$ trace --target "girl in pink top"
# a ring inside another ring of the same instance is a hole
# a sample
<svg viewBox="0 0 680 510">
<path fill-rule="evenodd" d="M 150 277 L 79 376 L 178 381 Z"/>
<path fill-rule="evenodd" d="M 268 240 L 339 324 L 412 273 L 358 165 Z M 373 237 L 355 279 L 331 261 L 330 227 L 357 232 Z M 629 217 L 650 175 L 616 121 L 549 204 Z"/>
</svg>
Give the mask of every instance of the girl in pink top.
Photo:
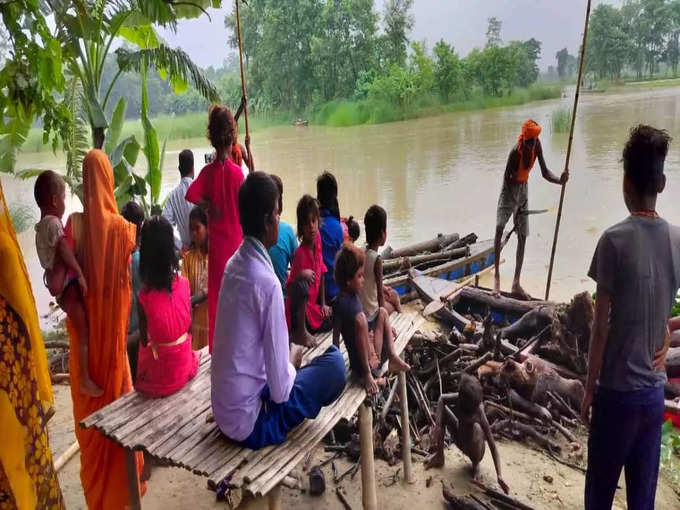
<svg viewBox="0 0 680 510">
<path fill-rule="evenodd" d="M 138 303 L 140 342 L 137 368 L 136 389 L 152 397 L 160 397 L 169 395 L 179 390 L 196 375 L 198 366 L 198 357 L 191 347 L 191 337 L 189 332 L 191 324 L 190 288 L 188 280 L 178 275 L 178 260 L 175 253 L 172 226 L 163 216 L 154 216 L 145 222 L 141 230 L 140 270 L 143 286 L 138 295 Z"/>
<path fill-rule="evenodd" d="M 242 240 L 242 230 L 239 222 L 238 201 L 238 191 L 244 179 L 242 170 L 228 158 L 235 139 L 235 124 L 232 114 L 226 106 L 214 105 L 209 109 L 208 137 L 215 150 L 215 159 L 204 167 L 187 191 L 185 199 L 202 207 L 207 212 L 209 220 L 208 289 L 209 348 L 212 353 L 215 316 L 222 277 L 227 262 L 238 248 Z"/>
<path fill-rule="evenodd" d="M 332 327 L 330 307 L 325 303 L 324 276 L 327 270 L 323 260 L 321 237 L 319 231 L 319 220 L 320 214 L 317 200 L 309 195 L 305 195 L 299 200 L 297 208 L 298 236 L 301 242 L 294 255 L 289 276 L 286 285 L 287 292 L 285 304 L 287 320 L 292 342 L 309 347 L 314 345 L 313 334 L 324 331 L 329 331 Z"/>
</svg>

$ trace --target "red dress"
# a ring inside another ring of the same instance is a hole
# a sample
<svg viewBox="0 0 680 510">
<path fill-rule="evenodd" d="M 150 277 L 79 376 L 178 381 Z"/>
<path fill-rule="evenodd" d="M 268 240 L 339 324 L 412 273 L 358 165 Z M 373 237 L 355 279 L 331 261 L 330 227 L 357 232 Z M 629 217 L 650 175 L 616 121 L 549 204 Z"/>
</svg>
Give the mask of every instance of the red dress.
<svg viewBox="0 0 680 510">
<path fill-rule="evenodd" d="M 198 357 L 191 347 L 191 337 L 188 332 L 191 325 L 190 287 L 188 280 L 177 275 L 172 284 L 172 293 L 162 290 L 143 288 L 138 295 L 138 301 L 142 307 L 146 316 L 148 342 L 144 347 L 140 342 L 135 389 L 151 397 L 160 397 L 169 395 L 178 391 L 197 374 Z"/>
<path fill-rule="evenodd" d="M 208 292 L 209 348 L 212 353 L 214 326 L 218 299 L 222 277 L 227 262 L 238 248 L 242 240 L 242 231 L 239 220 L 238 201 L 238 191 L 244 179 L 242 169 L 229 160 L 222 161 L 215 161 L 205 166 L 188 189 L 185 197 L 187 201 L 197 204 L 202 200 L 207 200 L 210 204 L 208 212 L 209 247 L 208 258 Z"/>
<path fill-rule="evenodd" d="M 306 316 L 307 322 L 311 330 L 318 330 L 322 325 L 324 320 L 321 307 L 318 303 L 318 298 L 321 285 L 321 277 L 328 271 L 323 261 L 321 236 L 318 233 L 314 250 L 301 243 L 295 252 L 286 284 L 286 288 L 293 282 L 303 270 L 308 269 L 312 270 L 315 274 L 316 278 L 309 288 L 309 297 L 306 309 Z M 285 301 L 286 315 L 289 330 L 292 331 L 291 312 L 291 300 L 288 296 Z M 291 291 L 288 289 L 287 295 L 291 296 Z"/>
</svg>

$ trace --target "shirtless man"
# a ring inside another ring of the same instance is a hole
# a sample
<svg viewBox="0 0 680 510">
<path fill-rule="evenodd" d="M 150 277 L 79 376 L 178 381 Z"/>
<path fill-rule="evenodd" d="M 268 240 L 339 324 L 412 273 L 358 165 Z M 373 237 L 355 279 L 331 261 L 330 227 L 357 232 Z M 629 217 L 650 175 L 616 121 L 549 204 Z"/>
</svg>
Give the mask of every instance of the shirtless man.
<svg viewBox="0 0 680 510">
<path fill-rule="evenodd" d="M 569 177 L 568 169 L 559 177 L 552 173 L 547 167 L 543 156 L 541 144 L 538 138 L 542 128 L 532 120 L 527 120 L 522 127 L 522 132 L 517 143 L 509 154 L 504 175 L 504 181 L 498 204 L 494 247 L 495 259 L 495 271 L 494 294 L 500 297 L 500 276 L 499 265 L 502 239 L 504 228 L 512 215 L 518 239 L 515 273 L 511 293 L 519 299 L 529 299 L 530 297 L 523 289 L 520 284 L 520 277 L 524 256 L 526 240 L 529 232 L 528 223 L 528 182 L 529 174 L 537 158 L 543 178 L 552 183 L 560 185 L 566 183 Z"/>
<path fill-rule="evenodd" d="M 509 493 L 509 487 L 502 477 L 500 459 L 490 427 L 483 408 L 483 391 L 481 385 L 477 379 L 469 375 L 463 375 L 460 382 L 458 394 L 444 394 L 439 398 L 436 414 L 436 423 L 431 435 L 432 445 L 430 450 L 431 454 L 426 460 L 426 469 L 433 467 L 442 467 L 445 461 L 444 452 L 444 426 L 447 426 L 456 446 L 472 461 L 472 475 L 476 481 L 479 476 L 479 466 L 485 454 L 485 441 L 488 442 L 496 471 L 498 483 L 505 493 Z M 454 413 L 446 405 L 455 403 Z"/>
</svg>

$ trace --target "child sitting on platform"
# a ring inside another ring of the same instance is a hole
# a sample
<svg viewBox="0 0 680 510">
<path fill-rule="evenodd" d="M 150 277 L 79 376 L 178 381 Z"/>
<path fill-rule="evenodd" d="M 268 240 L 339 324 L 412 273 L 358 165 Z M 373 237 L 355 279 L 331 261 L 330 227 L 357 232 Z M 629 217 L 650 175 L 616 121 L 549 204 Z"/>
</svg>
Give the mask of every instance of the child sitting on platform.
<svg viewBox="0 0 680 510">
<path fill-rule="evenodd" d="M 326 306 L 324 281 L 327 270 L 322 257 L 322 248 L 321 237 L 319 233 L 319 220 L 320 216 L 318 202 L 309 195 L 304 195 L 300 200 L 297 207 L 297 223 L 298 237 L 302 240 L 295 253 L 286 285 L 287 293 L 285 304 L 289 331 L 293 332 L 290 341 L 311 348 L 314 344 L 313 334 L 330 330 L 332 326 L 331 319 L 332 313 L 330 307 Z"/>
<path fill-rule="evenodd" d="M 285 287 L 289 269 L 292 263 L 295 252 L 298 246 L 297 238 L 291 225 L 280 219 L 277 243 L 268 250 L 274 270 L 280 282 L 285 295 Z M 283 184 L 281 179 L 276 175 L 270 174 L 270 176 L 277 186 L 279 192 L 278 211 L 280 217 L 283 210 Z"/>
<path fill-rule="evenodd" d="M 383 285 L 382 259 L 377 250 L 386 243 L 386 237 L 387 215 L 385 210 L 377 205 L 372 205 L 365 214 L 364 222 L 366 237 L 365 284 L 359 295 L 364 312 L 370 322 L 374 320 L 380 308 L 384 308 L 390 316 L 393 311 L 401 312 L 400 298 L 395 290 Z"/>
<path fill-rule="evenodd" d="M 475 377 L 464 374 L 460 381 L 458 394 L 442 394 L 439 399 L 436 414 L 436 424 L 433 428 L 431 435 L 432 445 L 430 449 L 431 454 L 426 461 L 426 469 L 433 467 L 441 467 L 445 464 L 444 447 L 444 426 L 448 427 L 451 436 L 457 447 L 471 460 L 473 477 L 476 481 L 479 476 L 479 466 L 485 454 L 485 441 L 488 442 L 497 475 L 497 481 L 504 492 L 509 493 L 509 487 L 502 477 L 500 459 L 483 406 L 483 392 L 481 384 Z M 454 411 L 448 408 L 447 404 L 455 404 Z"/>
<path fill-rule="evenodd" d="M 152 397 L 160 397 L 169 395 L 179 390 L 196 375 L 198 366 L 198 357 L 191 347 L 191 336 L 188 332 L 191 325 L 190 289 L 188 281 L 177 274 L 178 268 L 178 261 L 175 250 L 172 226 L 163 216 L 154 216 L 144 223 L 141 235 L 140 270 L 143 287 L 138 296 L 138 305 L 140 337 L 140 344 L 137 370 L 136 389 Z"/>
<path fill-rule="evenodd" d="M 354 373 L 363 378 L 366 390 L 369 395 L 377 393 L 379 383 L 384 384 L 384 380 L 375 380 L 379 373 L 379 367 L 389 358 L 389 371 L 396 372 L 410 370 L 410 366 L 401 359 L 395 350 L 393 329 L 390 327 L 388 315 L 384 309 L 379 310 L 373 322 L 369 323 L 365 314 L 362 310 L 358 295 L 364 283 L 364 253 L 352 244 L 346 243 L 337 255 L 335 263 L 335 275 L 340 291 L 334 304 L 333 343 L 338 347 L 341 333 L 347 350 L 351 369 Z"/>
<path fill-rule="evenodd" d="M 356 220 L 353 216 L 349 216 L 349 218 L 342 218 L 341 222 L 342 224 L 344 238 L 344 242 L 349 241 L 352 243 L 356 243 L 361 234 L 360 226 Z"/>
<path fill-rule="evenodd" d="M 183 256 L 182 275 L 189 281 L 191 294 L 192 318 L 191 330 L 192 338 L 192 349 L 199 350 L 208 344 L 208 319 L 207 296 L 208 274 L 208 243 L 207 216 L 204 210 L 197 206 L 191 210 L 189 217 L 189 226 L 191 243 L 189 249 Z"/>
<path fill-rule="evenodd" d="M 45 271 L 43 280 L 50 293 L 67 315 L 78 332 L 79 343 L 78 347 L 80 364 L 80 392 L 96 398 L 103 394 L 103 389 L 92 380 L 89 370 L 89 331 L 85 300 L 87 293 L 87 285 L 81 268 L 65 234 L 62 219 L 65 209 L 65 182 L 55 171 L 47 170 L 38 175 L 34 188 L 34 197 L 41 211 L 41 220 L 35 225 L 36 237 L 36 247 L 40 263 Z"/>
</svg>

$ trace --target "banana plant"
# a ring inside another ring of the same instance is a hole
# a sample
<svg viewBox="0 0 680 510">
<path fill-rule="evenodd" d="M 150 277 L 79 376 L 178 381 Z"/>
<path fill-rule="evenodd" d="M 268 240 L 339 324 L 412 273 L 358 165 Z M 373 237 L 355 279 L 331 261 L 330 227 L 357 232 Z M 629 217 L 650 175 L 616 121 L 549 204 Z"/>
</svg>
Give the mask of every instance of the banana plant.
<svg viewBox="0 0 680 510">
<path fill-rule="evenodd" d="M 15 0 L 11 2 L 0 2 L 0 15 L 12 43 L 9 57 L 0 71 L 0 171 L 14 172 L 17 151 L 25 141 L 30 127 L 37 117 L 43 121 L 45 143 L 50 137 L 55 151 L 60 140 L 65 147 L 74 118 L 64 94 L 66 88 L 65 73 L 77 79 L 81 83 L 84 112 L 91 131 L 91 144 L 96 148 L 103 148 L 113 120 L 105 115 L 113 88 L 122 72 L 140 70 L 143 64 L 155 68 L 168 79 L 174 92 L 179 93 L 187 89 L 189 82 L 208 100 L 215 101 L 219 99 L 216 89 L 181 49 L 171 48 L 163 43 L 154 27 L 161 26 L 176 30 L 178 19 L 197 17 L 205 13 L 206 7 L 219 8 L 223 0 L 192 0 L 188 2 L 169 0 L 39 0 Z M 104 85 L 103 80 L 105 62 L 116 41 L 126 41 L 134 46 L 135 50 L 118 54 L 119 69 L 111 83 Z M 48 17 L 53 19 L 54 29 L 45 21 Z M 77 170 L 69 167 L 66 174 L 75 174 Z M 65 97 L 62 102 L 54 98 Z"/>
</svg>

